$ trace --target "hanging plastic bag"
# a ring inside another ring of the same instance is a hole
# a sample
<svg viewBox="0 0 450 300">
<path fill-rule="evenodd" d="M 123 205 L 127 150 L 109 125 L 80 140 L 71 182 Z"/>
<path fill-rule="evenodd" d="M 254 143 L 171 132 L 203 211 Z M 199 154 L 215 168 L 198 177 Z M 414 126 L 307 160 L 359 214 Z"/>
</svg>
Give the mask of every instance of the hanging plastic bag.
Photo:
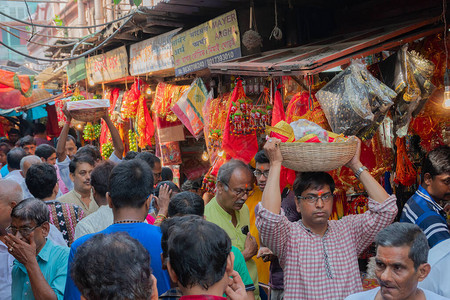
<svg viewBox="0 0 450 300">
<path fill-rule="evenodd" d="M 242 80 L 238 80 L 238 81 L 232 95 L 230 104 L 228 110 L 228 114 L 223 137 L 222 146 L 223 150 L 232 158 L 239 159 L 248 164 L 258 151 L 258 146 L 256 130 L 250 126 L 249 120 L 250 118 L 250 113 L 247 106 L 243 105 L 248 100 L 245 95 L 242 84 Z M 245 100 L 240 102 L 239 100 Z"/>
<path fill-rule="evenodd" d="M 383 83 L 374 77 L 366 68 L 364 64 L 359 61 L 352 61 L 349 67 L 335 77 L 315 95 L 324 111 L 333 132 L 346 135 L 358 135 L 361 130 L 365 127 L 371 125 L 373 121 L 378 121 L 380 116 L 384 117 L 385 113 L 393 104 L 392 100 L 397 94 Z"/>
<path fill-rule="evenodd" d="M 203 119 L 202 108 L 208 97 L 212 98 L 212 92 L 209 95 L 203 82 L 200 78 L 197 78 L 191 85 L 189 89 L 184 92 L 183 94 L 171 109 L 172 111 L 191 133 L 197 140 L 201 135 L 203 133 L 204 121 Z"/>
</svg>

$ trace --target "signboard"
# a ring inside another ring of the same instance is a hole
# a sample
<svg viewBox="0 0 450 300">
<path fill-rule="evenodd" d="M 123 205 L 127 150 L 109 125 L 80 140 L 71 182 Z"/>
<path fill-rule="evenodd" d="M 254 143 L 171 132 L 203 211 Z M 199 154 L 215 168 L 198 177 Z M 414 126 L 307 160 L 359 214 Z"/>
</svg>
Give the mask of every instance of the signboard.
<svg viewBox="0 0 450 300">
<path fill-rule="evenodd" d="M 240 44 L 240 36 L 237 19 L 236 10 L 229 12 L 180 34 L 177 35 L 172 38 L 172 45 L 175 67 L 175 75 L 180 76 L 188 73 L 206 68 L 212 64 L 222 62 L 241 57 Z"/>
<path fill-rule="evenodd" d="M 103 54 L 98 55 L 90 57 L 86 59 L 86 65 L 87 77 L 95 83 L 99 83 L 112 80 L 117 79 L 128 76 L 128 58 L 125 46 L 121 47 Z"/>
<path fill-rule="evenodd" d="M 171 40 L 173 36 L 181 30 L 181 28 L 179 28 L 153 38 L 134 44 L 130 46 L 130 75 L 135 76 L 140 75 L 161 70 L 173 68 L 174 66 Z"/>
<path fill-rule="evenodd" d="M 77 82 L 86 78 L 86 76 L 85 57 L 83 57 L 69 62 L 67 66 L 66 65 L 66 70 L 68 78 L 68 82 L 69 84 L 73 84 Z"/>
</svg>

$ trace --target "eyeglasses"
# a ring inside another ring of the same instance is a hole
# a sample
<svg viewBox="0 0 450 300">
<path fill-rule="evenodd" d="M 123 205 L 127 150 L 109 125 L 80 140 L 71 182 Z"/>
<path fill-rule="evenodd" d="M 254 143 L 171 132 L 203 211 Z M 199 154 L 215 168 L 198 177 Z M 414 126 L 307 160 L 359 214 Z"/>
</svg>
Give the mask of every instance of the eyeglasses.
<svg viewBox="0 0 450 300">
<path fill-rule="evenodd" d="M 228 184 L 222 182 L 226 187 L 227 192 L 229 188 L 235 195 L 237 197 L 241 197 L 245 194 L 249 197 L 253 195 L 254 192 L 253 189 L 247 189 L 249 190 L 241 189 L 231 189 Z"/>
<path fill-rule="evenodd" d="M 268 178 L 269 174 L 269 170 L 262 171 L 257 169 L 253 172 L 253 173 L 255 177 L 259 178 L 262 174 L 265 178 Z"/>
<path fill-rule="evenodd" d="M 303 197 L 301 196 L 297 196 L 297 199 L 302 199 L 307 201 L 308 203 L 313 204 L 317 203 L 318 199 L 320 199 L 325 203 L 326 203 L 330 202 L 333 198 L 333 194 L 329 193 L 327 193 L 327 194 L 319 196 L 309 196 Z"/>
<path fill-rule="evenodd" d="M 5 229 L 7 233 L 14 235 L 16 235 L 18 231 L 24 237 L 28 237 L 34 230 L 42 225 L 43 224 L 41 224 L 32 228 L 26 227 L 18 228 L 11 226 L 10 226 Z"/>
</svg>

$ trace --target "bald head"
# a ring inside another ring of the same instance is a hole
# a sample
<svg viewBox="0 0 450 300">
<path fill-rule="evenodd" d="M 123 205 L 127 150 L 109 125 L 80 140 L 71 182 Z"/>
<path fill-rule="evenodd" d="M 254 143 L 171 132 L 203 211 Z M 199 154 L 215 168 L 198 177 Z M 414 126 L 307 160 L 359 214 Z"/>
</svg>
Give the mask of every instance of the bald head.
<svg viewBox="0 0 450 300">
<path fill-rule="evenodd" d="M 9 203 L 14 201 L 14 202 L 18 203 L 22 200 L 23 196 L 23 193 L 21 188 L 19 184 L 16 182 L 12 180 L 7 179 L 3 179 L 1 180 L 0 181 L 0 201 L 3 202 L 7 202 Z"/>
<path fill-rule="evenodd" d="M 28 170 L 33 164 L 42 163 L 42 162 L 41 158 L 35 155 L 29 155 L 24 157 L 23 157 L 20 162 L 20 168 L 24 177 L 26 177 L 26 174 Z"/>
<path fill-rule="evenodd" d="M 16 205 L 22 200 L 23 196 L 22 190 L 20 186 L 17 182 L 8 179 L 0 180 L 0 235 L 4 235 L 6 227 L 10 226 L 11 220 L 11 214 L 12 208 Z"/>
</svg>

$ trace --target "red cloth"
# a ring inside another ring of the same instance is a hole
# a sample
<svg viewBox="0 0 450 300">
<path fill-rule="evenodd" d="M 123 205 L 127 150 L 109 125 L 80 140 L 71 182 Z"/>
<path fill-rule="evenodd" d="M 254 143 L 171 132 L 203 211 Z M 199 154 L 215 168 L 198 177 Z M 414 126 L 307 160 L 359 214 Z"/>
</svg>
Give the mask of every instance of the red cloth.
<svg viewBox="0 0 450 300">
<path fill-rule="evenodd" d="M 233 92 L 229 106 L 223 138 L 222 145 L 222 149 L 226 152 L 228 156 L 235 159 L 239 159 L 245 162 L 245 163 L 249 163 L 258 151 L 258 145 L 256 131 L 251 134 L 244 135 L 240 134 L 234 134 L 231 127 L 230 123 L 231 113 L 231 108 L 233 103 L 238 103 L 239 99 L 245 98 L 245 94 L 243 88 L 241 79 L 239 80 Z"/>
<path fill-rule="evenodd" d="M 53 137 L 57 137 L 59 136 L 62 129 L 60 126 L 59 128 L 57 114 L 55 105 L 47 105 L 45 108 L 47 112 L 48 116 L 46 127 L 47 133 L 48 136 Z"/>
<path fill-rule="evenodd" d="M 278 89 L 277 89 L 275 93 L 274 101 L 274 105 L 272 115 L 271 126 L 275 126 L 279 121 L 284 121 L 287 119 L 286 118 L 283 106 L 281 94 Z"/>
</svg>

